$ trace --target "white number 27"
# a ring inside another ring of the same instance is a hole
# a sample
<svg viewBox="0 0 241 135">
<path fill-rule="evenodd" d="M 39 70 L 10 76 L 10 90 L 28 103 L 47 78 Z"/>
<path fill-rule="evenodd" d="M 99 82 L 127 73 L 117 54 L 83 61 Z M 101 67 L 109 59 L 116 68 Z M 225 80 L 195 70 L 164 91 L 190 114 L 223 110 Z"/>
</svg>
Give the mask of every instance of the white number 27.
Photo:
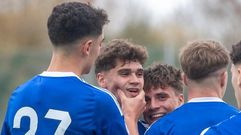
<svg viewBox="0 0 241 135">
<path fill-rule="evenodd" d="M 23 108 L 19 109 L 15 115 L 13 124 L 13 128 L 20 128 L 21 118 L 25 116 L 30 118 L 30 127 L 28 131 L 25 135 L 35 135 L 37 129 L 38 123 L 38 117 L 36 112 L 33 108 L 29 107 L 21 107 Z M 55 135 L 64 135 L 65 132 L 69 126 L 71 122 L 71 118 L 68 112 L 64 111 L 57 110 L 51 109 L 50 108 L 45 116 L 45 118 L 50 119 L 59 120 L 61 121 L 55 132 Z"/>
</svg>

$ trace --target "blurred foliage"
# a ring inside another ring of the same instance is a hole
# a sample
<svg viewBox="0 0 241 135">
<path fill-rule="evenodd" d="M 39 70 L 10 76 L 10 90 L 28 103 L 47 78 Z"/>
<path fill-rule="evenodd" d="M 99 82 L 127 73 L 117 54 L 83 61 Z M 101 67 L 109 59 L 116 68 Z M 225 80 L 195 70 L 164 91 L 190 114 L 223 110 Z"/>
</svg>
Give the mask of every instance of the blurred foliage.
<svg viewBox="0 0 241 135">
<path fill-rule="evenodd" d="M 213 1 L 206 0 L 203 0 L 199 1 L 191 1 L 190 5 L 186 7 L 189 10 L 185 10 L 184 7 L 177 10 L 175 13 L 174 17 L 177 23 L 181 25 L 183 29 L 187 30 L 188 31 L 193 31 L 197 34 L 196 38 L 199 38 L 206 39 L 204 38 L 213 39 L 220 41 L 226 46 L 230 49 L 231 45 L 240 41 L 241 30 L 240 24 L 241 18 L 241 0 L 211 0 Z"/>
</svg>

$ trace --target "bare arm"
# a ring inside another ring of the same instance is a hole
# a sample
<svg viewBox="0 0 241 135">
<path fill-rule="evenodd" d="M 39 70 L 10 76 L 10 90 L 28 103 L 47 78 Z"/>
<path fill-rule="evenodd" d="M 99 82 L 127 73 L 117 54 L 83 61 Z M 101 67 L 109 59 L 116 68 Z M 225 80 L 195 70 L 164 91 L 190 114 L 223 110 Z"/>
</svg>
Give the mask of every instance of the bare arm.
<svg viewBox="0 0 241 135">
<path fill-rule="evenodd" d="M 138 96 L 134 97 L 126 97 L 126 95 L 120 90 L 118 90 L 118 94 L 120 98 L 121 102 L 121 106 L 125 121 L 130 134 L 131 135 L 139 135 L 137 123 L 139 118 L 143 112 L 145 108 L 145 102 L 144 95 L 145 95 L 144 91 L 141 91 Z"/>
</svg>

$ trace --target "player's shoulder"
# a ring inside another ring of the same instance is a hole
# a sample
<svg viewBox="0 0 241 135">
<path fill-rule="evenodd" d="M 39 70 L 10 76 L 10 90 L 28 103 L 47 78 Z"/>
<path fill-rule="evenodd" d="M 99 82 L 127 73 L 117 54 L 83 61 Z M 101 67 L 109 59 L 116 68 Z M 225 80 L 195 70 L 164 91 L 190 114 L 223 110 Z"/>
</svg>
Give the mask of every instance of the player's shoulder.
<svg viewBox="0 0 241 135">
<path fill-rule="evenodd" d="M 174 126 L 175 126 L 175 122 L 168 118 L 169 117 L 164 118 L 165 116 L 161 118 L 154 122 L 146 131 L 145 135 L 159 134 L 163 134 L 164 135 L 169 134 L 169 133 Z"/>
<path fill-rule="evenodd" d="M 241 122 L 240 123 L 241 119 L 241 114 L 239 113 L 238 115 L 234 115 L 230 117 L 230 118 L 223 121 L 217 124 L 207 128 L 206 129 L 202 131 L 200 135 L 208 135 L 221 134 L 219 135 L 224 134 L 237 134 L 237 135 L 241 134 L 241 130 L 239 126 Z"/>
<path fill-rule="evenodd" d="M 160 119 L 159 118 L 160 122 L 163 121 L 171 122 L 172 121 L 176 121 L 177 120 L 178 122 L 178 118 L 183 118 L 181 116 L 185 115 L 185 114 L 187 111 L 187 106 L 188 105 L 184 104 L 180 106 L 175 109 L 171 112 L 167 114 Z M 165 122 L 164 123 L 165 125 Z"/>
<path fill-rule="evenodd" d="M 117 109 L 120 109 L 119 104 L 115 96 L 109 91 L 105 89 L 94 86 L 92 86 L 96 88 L 96 90 L 94 91 L 96 94 L 96 98 L 98 102 L 99 103 L 103 103 L 105 105 L 113 104 L 119 108 Z"/>
<path fill-rule="evenodd" d="M 91 93 L 95 93 L 93 94 L 95 95 L 97 99 L 99 99 L 103 100 L 103 98 L 106 100 L 116 100 L 115 96 L 109 91 L 105 89 L 95 86 L 85 82 L 86 81 L 81 81 L 83 85 L 85 85 L 86 88 L 87 86 L 89 90 L 93 92 Z"/>
<path fill-rule="evenodd" d="M 225 106 L 226 106 L 232 110 L 236 112 L 240 112 L 237 108 L 225 102 L 224 101 Z"/>
<path fill-rule="evenodd" d="M 24 92 L 26 86 L 27 87 L 28 87 L 33 84 L 33 82 L 38 76 L 37 75 L 35 76 L 23 83 L 17 86 L 13 91 L 11 95 L 12 96 L 14 96 L 20 93 Z"/>
<path fill-rule="evenodd" d="M 213 127 L 216 127 L 222 129 L 227 129 L 225 128 L 229 129 L 236 130 L 240 132 L 241 134 L 241 128 L 240 130 L 239 126 L 233 126 L 236 125 L 240 125 L 241 123 L 241 113 L 236 114 L 238 115 L 234 115 L 230 117 L 231 118 L 225 120 L 218 124 Z M 236 128 L 238 129 L 235 129 Z"/>
<path fill-rule="evenodd" d="M 109 91 L 105 89 L 95 86 L 92 86 L 96 89 L 95 93 L 101 96 L 104 96 L 109 98 L 112 99 L 116 100 L 115 96 Z"/>
</svg>

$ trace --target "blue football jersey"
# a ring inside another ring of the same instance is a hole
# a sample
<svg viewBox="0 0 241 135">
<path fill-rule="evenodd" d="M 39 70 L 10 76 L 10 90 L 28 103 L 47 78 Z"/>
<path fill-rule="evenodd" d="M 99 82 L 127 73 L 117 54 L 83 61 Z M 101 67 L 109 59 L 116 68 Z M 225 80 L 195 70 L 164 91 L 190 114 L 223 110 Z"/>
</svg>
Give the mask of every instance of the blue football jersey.
<svg viewBox="0 0 241 135">
<path fill-rule="evenodd" d="M 218 123 L 222 121 L 239 112 L 237 109 L 229 105 L 224 102 L 217 102 L 211 101 L 213 102 L 190 102 L 183 105 L 172 112 L 166 115 L 158 120 L 153 124 L 151 126 L 146 132 L 146 135 L 200 135 L 201 131 L 206 128 L 210 126 Z"/>
<path fill-rule="evenodd" d="M 144 135 L 145 131 L 146 131 L 146 127 L 144 126 L 147 125 L 143 122 L 145 121 L 139 120 L 137 124 L 138 125 L 138 129 L 139 135 Z"/>
<path fill-rule="evenodd" d="M 209 128 L 204 135 L 241 135 L 241 127 L 240 129 L 241 121 L 241 113 L 238 114 L 233 116 L 226 120 L 225 120 L 222 122 L 216 125 Z"/>
<path fill-rule="evenodd" d="M 80 135 L 127 135 L 128 133 L 121 111 L 114 97 L 107 91 L 100 89 L 89 84 L 80 79 L 76 74 L 68 72 L 67 73 L 53 72 L 43 72 L 43 73 L 34 77 L 30 80 L 17 88 L 12 94 L 9 100 L 8 107 L 2 129 L 1 135 L 8 135 L 12 134 L 21 135 L 25 134 L 28 135 Z"/>
</svg>

